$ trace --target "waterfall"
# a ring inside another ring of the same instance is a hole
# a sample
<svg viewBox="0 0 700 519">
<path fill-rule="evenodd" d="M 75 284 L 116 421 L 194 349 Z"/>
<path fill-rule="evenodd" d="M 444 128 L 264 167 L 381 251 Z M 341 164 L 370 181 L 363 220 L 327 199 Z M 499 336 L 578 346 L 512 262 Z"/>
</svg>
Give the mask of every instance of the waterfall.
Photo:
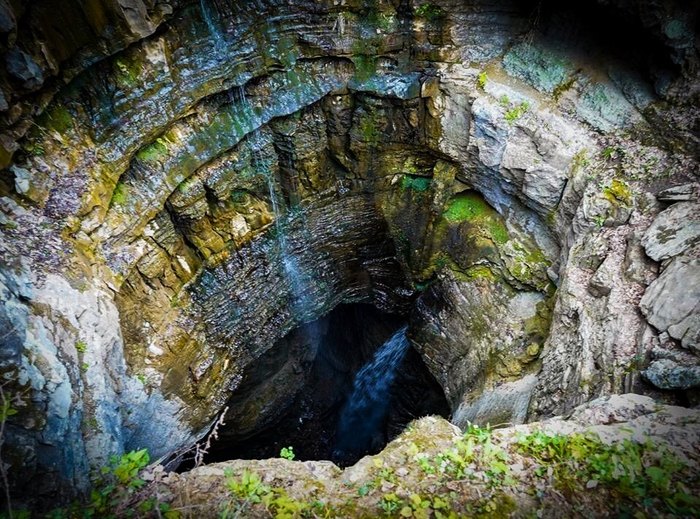
<svg viewBox="0 0 700 519">
<path fill-rule="evenodd" d="M 346 458 L 362 454 L 371 449 L 377 436 L 381 434 L 381 428 L 387 413 L 390 400 L 390 390 L 398 369 L 409 347 L 409 342 L 406 336 L 407 325 L 400 329 L 376 351 L 371 361 L 358 372 L 354 380 L 353 391 L 340 416 L 336 440 L 335 458 L 340 461 Z"/>
<path fill-rule="evenodd" d="M 231 102 L 239 102 L 242 107 L 243 115 L 250 120 L 253 128 L 248 141 L 252 159 L 252 164 L 256 172 L 262 173 L 266 180 L 274 218 L 275 232 L 279 253 L 280 260 L 285 278 L 289 284 L 290 292 L 294 300 L 293 304 L 300 313 L 304 311 L 306 307 L 305 283 L 297 259 L 291 252 L 287 231 L 287 219 L 283 217 L 282 211 L 283 199 L 278 191 L 273 172 L 269 166 L 269 162 L 262 159 L 262 149 L 266 146 L 259 129 L 259 120 L 245 94 L 244 86 L 238 86 L 230 92 Z"/>
</svg>

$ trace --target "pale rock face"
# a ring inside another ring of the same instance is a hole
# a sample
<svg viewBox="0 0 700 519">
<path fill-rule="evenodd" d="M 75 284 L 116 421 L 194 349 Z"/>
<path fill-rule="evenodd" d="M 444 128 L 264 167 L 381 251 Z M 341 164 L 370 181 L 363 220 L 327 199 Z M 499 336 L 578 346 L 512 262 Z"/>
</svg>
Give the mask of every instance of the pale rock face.
<svg viewBox="0 0 700 519">
<path fill-rule="evenodd" d="M 690 255 L 700 253 L 700 203 L 694 202 L 680 202 L 674 204 L 659 214 L 646 232 L 642 242 L 647 254 L 656 261 L 661 262 L 688 251 Z"/>
<path fill-rule="evenodd" d="M 672 337 L 680 341 L 684 347 L 694 349 L 697 353 L 700 343 L 700 260 L 681 257 L 675 259 L 647 289 L 640 303 L 640 307 L 650 323 L 661 332 L 666 332 Z"/>
<path fill-rule="evenodd" d="M 499 426 L 503 424 L 515 424 L 525 423 L 532 393 L 538 378 L 534 375 L 527 375 L 521 379 L 514 382 L 506 382 L 490 390 L 486 390 L 474 401 L 468 404 L 463 402 L 451 417 L 451 422 L 464 429 L 469 423 L 483 426 L 489 424 L 493 426 Z"/>
</svg>

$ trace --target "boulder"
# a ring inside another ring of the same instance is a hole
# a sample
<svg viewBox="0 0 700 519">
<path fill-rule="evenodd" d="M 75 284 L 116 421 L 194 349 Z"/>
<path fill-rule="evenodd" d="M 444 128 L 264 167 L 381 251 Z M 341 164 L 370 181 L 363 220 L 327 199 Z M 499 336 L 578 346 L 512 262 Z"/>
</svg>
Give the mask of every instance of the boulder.
<svg viewBox="0 0 700 519">
<path fill-rule="evenodd" d="M 663 261 L 696 247 L 700 242 L 700 202 L 680 202 L 672 205 L 657 216 L 643 237 L 642 243 L 647 254 L 656 261 Z"/>
<path fill-rule="evenodd" d="M 698 352 L 700 347 L 700 259 L 676 258 L 646 290 L 640 302 L 640 308 L 650 324 L 660 331 L 666 331 L 672 337 L 680 341 L 683 346 Z"/>
</svg>

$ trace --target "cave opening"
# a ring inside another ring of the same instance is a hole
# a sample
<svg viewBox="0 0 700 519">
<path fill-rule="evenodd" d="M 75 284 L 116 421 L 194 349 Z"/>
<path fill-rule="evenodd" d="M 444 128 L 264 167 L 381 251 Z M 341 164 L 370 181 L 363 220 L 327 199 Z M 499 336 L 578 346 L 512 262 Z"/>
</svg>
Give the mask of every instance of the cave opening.
<svg viewBox="0 0 700 519">
<path fill-rule="evenodd" d="M 266 366 L 266 371 L 283 370 L 290 360 L 303 382 L 296 390 L 290 389 L 290 393 L 273 418 L 246 432 L 242 432 L 233 419 L 218 432 L 219 437 L 205 459 L 206 463 L 233 459 L 261 459 L 279 457 L 283 447 L 292 447 L 296 460 L 331 460 L 341 466 L 351 465 L 365 455 L 377 453 L 413 420 L 426 415 L 449 416 L 450 410 L 444 392 L 406 336 L 407 320 L 405 316 L 385 313 L 368 304 L 341 304 L 324 317 L 295 329 L 271 348 L 258 366 Z M 265 393 L 262 369 L 256 373 L 247 374 L 241 388 L 228 404 L 234 408 L 254 409 L 267 405 L 253 396 L 256 392 Z"/>
</svg>

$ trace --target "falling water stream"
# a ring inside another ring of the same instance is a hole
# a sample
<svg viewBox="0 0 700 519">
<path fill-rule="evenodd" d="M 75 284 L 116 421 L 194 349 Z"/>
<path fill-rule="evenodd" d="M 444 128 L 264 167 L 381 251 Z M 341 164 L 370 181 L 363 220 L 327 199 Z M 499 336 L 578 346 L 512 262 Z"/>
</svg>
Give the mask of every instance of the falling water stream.
<svg viewBox="0 0 700 519">
<path fill-rule="evenodd" d="M 251 121 L 253 129 L 249 137 L 249 148 L 251 152 L 253 166 L 256 172 L 263 174 L 266 180 L 274 218 L 275 234 L 278 246 L 280 260 L 297 310 L 302 313 L 306 308 L 305 282 L 301 274 L 297 258 L 292 254 L 286 228 L 288 223 L 282 211 L 283 200 L 278 191 L 274 174 L 268 162 L 261 156 L 265 143 L 259 129 L 258 117 L 246 96 L 244 87 L 240 86 L 231 91 L 231 102 L 239 102 L 242 107 L 243 115 Z"/>
<path fill-rule="evenodd" d="M 376 445 L 380 446 L 384 443 L 381 429 L 390 405 L 390 389 L 410 344 L 406 336 L 407 326 L 403 326 L 376 351 L 371 361 L 358 372 L 354 380 L 353 391 L 340 415 L 336 440 L 335 458 L 341 461 L 372 449 Z"/>
<path fill-rule="evenodd" d="M 215 49 L 219 50 L 224 46 L 223 36 L 214 18 L 218 19 L 218 13 L 216 9 L 216 5 L 214 4 L 210 7 L 207 6 L 207 0 L 200 0 L 200 7 L 204 21 L 214 42 Z M 213 9 L 214 13 L 211 12 Z"/>
</svg>

